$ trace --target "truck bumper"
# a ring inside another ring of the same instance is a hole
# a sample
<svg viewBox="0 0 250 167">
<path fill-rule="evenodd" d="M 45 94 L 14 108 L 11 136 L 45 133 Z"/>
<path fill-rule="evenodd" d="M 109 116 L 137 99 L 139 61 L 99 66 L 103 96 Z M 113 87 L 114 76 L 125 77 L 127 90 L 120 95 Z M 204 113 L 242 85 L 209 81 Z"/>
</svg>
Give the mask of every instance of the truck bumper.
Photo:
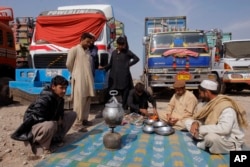
<svg viewBox="0 0 250 167">
<path fill-rule="evenodd" d="M 246 71 L 248 72 L 225 72 L 222 79 L 224 83 L 230 83 L 237 84 L 237 83 L 241 84 L 245 84 L 250 85 L 250 71 Z"/>
<path fill-rule="evenodd" d="M 148 76 L 149 86 L 154 87 L 167 87 L 173 89 L 173 84 L 177 78 L 177 74 L 149 74 Z M 190 74 L 190 78 L 188 79 L 183 78 L 186 82 L 186 88 L 189 89 L 198 89 L 198 87 L 202 80 L 207 79 L 212 79 L 216 80 L 216 75 L 211 73 L 207 74 L 208 73 L 204 74 L 198 73 L 196 74 Z"/>
<path fill-rule="evenodd" d="M 50 85 L 51 80 L 55 74 L 64 76 L 67 80 L 70 80 L 70 74 L 68 70 L 66 69 L 17 69 L 16 72 L 16 80 L 14 81 L 10 81 L 9 84 L 10 91 L 15 101 L 22 101 L 22 103 L 26 103 L 25 101 L 27 101 L 27 103 L 30 103 L 40 94 L 43 89 L 45 85 Z M 108 86 L 107 83 L 107 76 L 105 71 L 101 70 L 96 70 L 95 77 L 95 81 L 94 86 L 96 94 L 92 101 L 94 103 L 102 103 L 104 100 L 104 96 Z M 69 96 L 70 98 L 71 92 L 71 85 L 69 85 L 66 91 L 66 100 L 70 101 Z"/>
</svg>

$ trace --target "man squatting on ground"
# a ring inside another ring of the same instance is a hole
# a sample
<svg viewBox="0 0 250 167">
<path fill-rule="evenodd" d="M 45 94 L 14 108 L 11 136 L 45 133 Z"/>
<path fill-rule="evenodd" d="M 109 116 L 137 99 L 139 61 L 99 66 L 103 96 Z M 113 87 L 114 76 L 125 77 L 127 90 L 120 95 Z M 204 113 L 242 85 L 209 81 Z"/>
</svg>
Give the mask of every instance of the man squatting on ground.
<svg viewBox="0 0 250 167">
<path fill-rule="evenodd" d="M 185 124 L 187 128 L 193 137 L 202 141 L 197 142 L 197 147 L 204 150 L 209 150 L 210 153 L 219 154 L 229 153 L 232 150 L 242 150 L 244 134 L 243 128 L 246 128 L 248 125 L 246 113 L 244 109 L 239 106 L 236 102 L 227 96 L 223 95 L 218 95 L 218 85 L 215 81 L 207 80 L 203 80 L 199 86 L 199 92 L 202 96 L 203 100 L 207 102 L 201 109 L 194 114 L 193 118 L 186 120 Z"/>
<path fill-rule="evenodd" d="M 32 148 L 33 153 L 36 154 L 38 148 L 42 148 L 43 153 L 47 154 L 52 152 L 51 147 L 54 144 L 61 146 L 63 141 L 63 139 L 73 124 L 76 118 L 76 113 L 72 111 L 64 111 L 64 97 L 68 85 L 68 81 L 64 77 L 60 76 L 55 76 L 51 81 L 51 85 L 45 86 L 38 98 L 32 103 L 28 107 L 24 115 L 23 122 L 15 132 L 11 135 L 12 139 L 23 141 L 28 141 Z"/>
<path fill-rule="evenodd" d="M 166 122 L 174 128 L 174 129 L 179 130 L 186 130 L 185 121 L 188 118 L 192 117 L 195 111 L 198 101 L 197 99 L 192 92 L 188 91 L 185 86 L 185 81 L 181 80 L 176 80 L 173 86 L 175 90 L 175 93 L 171 98 L 166 110 L 159 112 L 158 111 L 159 119 Z"/>
<path fill-rule="evenodd" d="M 157 112 L 156 105 L 156 101 L 150 93 L 144 89 L 144 84 L 143 84 L 139 82 L 135 85 L 134 89 L 130 90 L 127 102 L 131 113 L 133 112 L 147 116 L 149 116 L 148 109 L 148 102 L 152 104 L 153 108 L 153 111 L 154 115 L 158 115 Z"/>
</svg>

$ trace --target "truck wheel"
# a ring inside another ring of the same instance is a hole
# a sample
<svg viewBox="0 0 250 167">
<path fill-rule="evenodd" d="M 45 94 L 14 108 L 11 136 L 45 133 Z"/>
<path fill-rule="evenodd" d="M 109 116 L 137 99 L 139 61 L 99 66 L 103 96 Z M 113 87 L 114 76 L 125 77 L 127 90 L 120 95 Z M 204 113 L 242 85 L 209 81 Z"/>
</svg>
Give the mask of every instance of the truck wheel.
<svg viewBox="0 0 250 167">
<path fill-rule="evenodd" d="M 221 94 L 225 94 L 226 92 L 226 84 L 222 82 L 220 84 L 220 92 Z"/>
<path fill-rule="evenodd" d="M 231 87 L 228 87 L 230 86 L 224 83 L 222 83 L 221 86 L 220 93 L 223 94 L 230 93 L 232 91 Z"/>
<path fill-rule="evenodd" d="M 13 80 L 13 79 L 6 77 L 2 78 L 0 80 L 0 106 L 3 106 L 8 105 L 12 103 L 13 103 L 13 98 L 14 97 L 10 96 L 9 85 L 9 81 Z"/>
<path fill-rule="evenodd" d="M 153 91 L 152 87 L 147 87 L 147 92 L 148 90 L 149 94 L 153 96 Z"/>
<path fill-rule="evenodd" d="M 13 103 L 13 98 L 14 97 L 10 96 L 9 91 L 9 87 L 8 85 L 4 85 L 0 91 L 0 106 L 5 106 Z"/>
</svg>

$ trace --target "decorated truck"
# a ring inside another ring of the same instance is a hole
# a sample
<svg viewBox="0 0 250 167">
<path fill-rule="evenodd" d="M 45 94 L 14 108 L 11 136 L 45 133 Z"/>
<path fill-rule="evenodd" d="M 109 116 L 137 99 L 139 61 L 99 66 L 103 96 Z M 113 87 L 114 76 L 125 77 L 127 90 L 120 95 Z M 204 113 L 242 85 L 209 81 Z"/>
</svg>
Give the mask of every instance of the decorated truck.
<svg viewBox="0 0 250 167">
<path fill-rule="evenodd" d="M 15 46 L 17 54 L 16 61 L 16 67 L 19 68 L 27 68 L 28 66 L 28 58 L 27 60 L 29 53 L 29 46 L 30 46 L 33 33 L 35 25 L 35 18 L 31 17 L 15 17 L 14 21 L 11 24 L 12 29 L 14 34 L 15 42 Z"/>
<path fill-rule="evenodd" d="M 8 7 L 4 7 L 0 6 L 0 106 L 3 105 L 7 105 L 11 103 L 12 103 L 12 98 L 9 93 L 9 81 L 14 80 L 15 78 L 16 58 L 16 53 L 14 39 L 13 32 L 10 25 L 10 22 L 13 21 L 13 12 L 12 8 Z"/>
<path fill-rule="evenodd" d="M 16 69 L 16 80 L 11 82 L 10 83 L 10 87 L 11 93 L 15 99 L 24 103 L 32 101 L 41 91 L 46 84 L 50 84 L 51 79 L 56 75 L 61 75 L 70 80 L 70 73 L 66 67 L 67 51 L 73 46 L 79 44 L 80 37 L 83 32 L 92 32 L 97 38 L 95 44 L 98 48 L 99 61 L 101 66 L 105 66 L 110 59 L 110 55 L 114 48 L 113 43 L 116 37 L 115 26 L 115 20 L 112 7 L 111 5 L 81 5 L 77 6 L 64 6 L 60 7 L 56 10 L 42 12 L 36 19 L 36 23 L 30 47 L 30 54 L 28 60 L 30 68 L 24 69 Z M 94 84 L 96 95 L 92 102 L 102 102 L 104 93 L 107 89 L 107 73 L 103 70 L 96 69 L 95 73 Z M 69 86 L 66 93 L 67 97 L 71 95 L 71 87 Z M 70 101 L 69 99 L 67 104 L 71 105 Z"/>
<path fill-rule="evenodd" d="M 201 30 L 188 30 L 186 26 L 186 16 L 178 16 L 174 17 L 149 17 L 145 18 L 145 36 L 143 41 L 144 47 L 144 57 L 143 61 L 144 67 L 144 72 L 142 78 L 147 88 L 152 91 L 152 93 L 162 92 L 164 88 L 173 89 L 173 84 L 175 80 L 185 80 L 187 89 L 193 90 L 197 93 L 198 86 L 202 80 L 207 78 L 214 79 L 215 75 L 210 72 L 211 56 L 210 51 L 205 32 Z"/>
</svg>

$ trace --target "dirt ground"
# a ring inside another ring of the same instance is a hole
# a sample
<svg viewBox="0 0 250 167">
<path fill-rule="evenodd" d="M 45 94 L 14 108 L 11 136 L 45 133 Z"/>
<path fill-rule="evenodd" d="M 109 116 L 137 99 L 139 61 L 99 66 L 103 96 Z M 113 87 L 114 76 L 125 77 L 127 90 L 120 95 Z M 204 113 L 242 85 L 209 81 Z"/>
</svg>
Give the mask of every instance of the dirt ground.
<svg viewBox="0 0 250 167">
<path fill-rule="evenodd" d="M 42 157 L 38 157 L 33 155 L 30 148 L 25 146 L 23 142 L 15 141 L 10 138 L 11 133 L 21 124 L 24 112 L 28 105 L 21 105 L 18 103 L 5 107 L 0 107 L 0 167 L 32 167 L 42 160 Z M 237 95 L 233 94 L 229 95 L 242 105 L 246 109 L 249 122 L 250 122 L 250 100 L 249 95 L 250 97 L 250 92 L 243 92 Z M 91 105 L 91 112 L 89 120 L 92 120 L 96 125 L 103 120 L 101 119 L 94 119 L 96 113 L 102 109 L 104 105 Z M 65 145 L 74 141 L 83 135 L 83 133 L 77 132 L 70 130 L 64 141 Z M 157 101 L 157 106 L 158 110 L 163 110 L 166 106 L 168 99 L 161 99 Z M 250 132 L 249 128 L 246 132 L 246 144 L 249 149 L 250 147 Z M 89 131 L 92 127 L 89 127 Z"/>
<path fill-rule="evenodd" d="M 27 107 L 27 105 L 22 105 L 18 103 L 8 106 L 4 107 L 0 107 L 0 163 L 0 167 L 34 167 L 37 163 L 43 159 L 43 157 L 33 155 L 29 146 L 25 146 L 23 142 L 17 141 L 11 139 L 10 136 L 21 123 L 23 118 L 24 113 Z M 64 145 L 66 145 L 76 140 L 84 134 L 85 133 L 77 132 L 70 130 L 66 136 L 64 140 Z M 93 120 L 94 126 L 99 123 L 104 120 L 102 119 L 94 119 L 95 116 L 97 112 L 101 110 L 104 106 L 98 105 L 97 105 L 92 106 L 92 107 L 90 115 L 89 120 Z M 93 126 L 88 128 L 89 130 L 94 127 Z"/>
</svg>

